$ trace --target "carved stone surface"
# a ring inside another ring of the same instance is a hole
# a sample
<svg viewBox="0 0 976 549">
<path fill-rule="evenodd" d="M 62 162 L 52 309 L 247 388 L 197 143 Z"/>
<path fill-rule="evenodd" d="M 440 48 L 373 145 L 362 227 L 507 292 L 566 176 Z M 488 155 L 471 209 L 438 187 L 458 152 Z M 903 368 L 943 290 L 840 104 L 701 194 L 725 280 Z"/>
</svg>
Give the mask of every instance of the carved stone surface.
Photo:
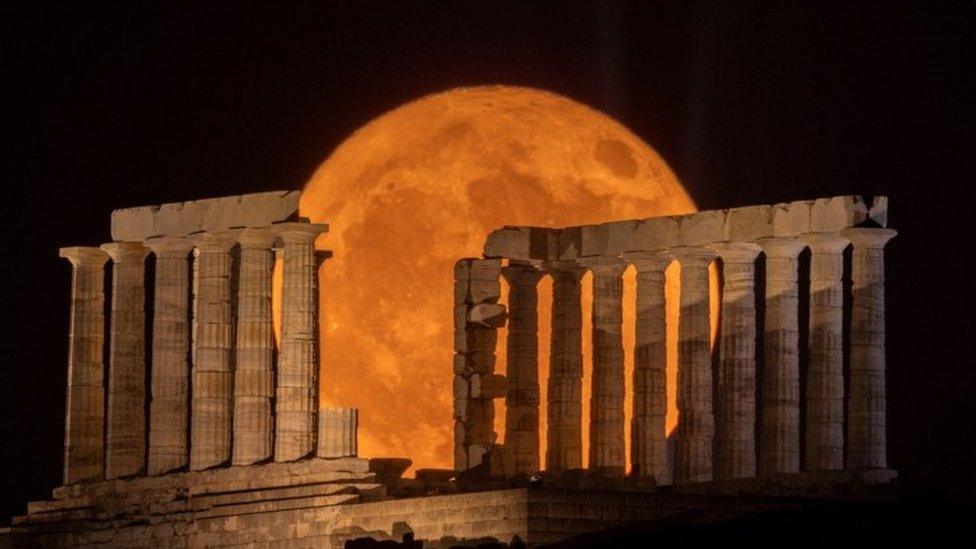
<svg viewBox="0 0 976 549">
<path fill-rule="evenodd" d="M 640 477 L 651 477 L 659 485 L 671 484 L 672 478 L 668 457 L 666 433 L 667 396 L 666 377 L 667 352 L 666 345 L 665 271 L 674 258 L 670 254 L 661 252 L 633 254 L 627 258 L 637 269 L 635 347 L 633 380 L 634 394 L 634 409 L 631 434 L 631 456 L 633 475 Z"/>
<path fill-rule="evenodd" d="M 155 286 L 153 322 L 151 388 L 148 471 L 153 476 L 187 467 L 189 458 L 188 432 L 189 402 L 189 370 L 188 357 L 190 345 L 190 256 L 192 245 L 184 239 L 168 237 L 147 241 L 155 256 Z"/>
<path fill-rule="evenodd" d="M 586 271 L 580 265 L 570 264 L 548 264 L 545 269 L 551 274 L 553 282 L 553 298 L 552 302 L 550 368 L 548 387 L 546 470 L 555 473 L 582 468 L 582 336 L 581 278 Z"/>
<path fill-rule="evenodd" d="M 756 418 L 756 355 L 755 262 L 761 250 L 759 246 L 749 243 L 727 243 L 712 246 L 722 260 L 722 290 L 720 319 L 719 362 L 716 377 L 716 439 L 715 476 L 719 479 L 747 478 L 756 476 L 755 428 Z"/>
<path fill-rule="evenodd" d="M 622 340 L 622 302 L 623 282 L 621 276 L 627 264 L 619 259 L 587 264 L 593 274 L 593 304 L 592 313 L 593 367 L 591 402 L 589 467 L 609 476 L 622 476 L 625 471 L 623 407 L 624 401 L 624 363 Z"/>
<path fill-rule="evenodd" d="M 104 369 L 103 358 L 104 336 L 104 266 L 110 257 L 99 248 L 83 247 L 69 247 L 60 249 L 59 255 L 72 263 L 71 306 L 69 325 L 69 348 L 65 424 L 63 481 L 65 485 L 102 478 L 104 473 L 104 392 L 103 381 Z"/>
<path fill-rule="evenodd" d="M 806 470 L 842 469 L 844 460 L 843 452 L 844 444 L 843 307 L 844 303 L 843 289 L 844 251 L 850 241 L 836 233 L 811 233 L 801 237 L 811 250 L 810 273 L 809 359 L 806 378 L 806 401 L 805 466 Z"/>
<path fill-rule="evenodd" d="M 193 351 L 190 450 L 190 469 L 197 471 L 225 464 L 231 457 L 231 439 L 233 394 L 232 387 L 232 352 L 234 348 L 234 335 L 232 305 L 233 258 L 231 252 L 236 243 L 236 235 L 207 233 L 197 238 L 196 275 L 196 287 L 194 297 L 194 347 Z"/>
<path fill-rule="evenodd" d="M 328 229 L 324 225 L 289 223 L 278 226 L 278 233 L 284 243 L 281 338 L 276 390 L 275 461 L 292 461 L 309 456 L 315 450 L 314 441 L 316 433 L 315 414 L 317 409 L 318 329 L 318 305 L 317 263 L 314 245 L 316 237 Z"/>
<path fill-rule="evenodd" d="M 512 458 L 515 473 L 533 474 L 539 471 L 539 405 L 540 401 L 538 369 L 538 302 L 537 285 L 543 274 L 532 266 L 513 264 L 501 270 L 509 285 L 509 315 L 507 345 L 507 377 L 505 445 Z"/>
<path fill-rule="evenodd" d="M 235 196 L 214 198 L 114 210 L 111 216 L 111 234 L 114 241 L 140 241 L 151 238 L 165 236 L 181 237 L 201 232 L 215 232 L 244 227 L 260 227 L 295 219 L 298 213 L 300 191 L 272 191 Z"/>
<path fill-rule="evenodd" d="M 852 299 L 850 381 L 847 467 L 852 468 L 883 468 L 887 467 L 886 432 L 885 336 L 884 247 L 897 233 L 892 229 L 862 228 L 849 230 L 842 233 L 852 242 Z"/>
<path fill-rule="evenodd" d="M 799 431 L 799 352 L 798 329 L 798 256 L 805 246 L 798 240 L 788 236 L 757 240 L 766 257 L 764 340 L 764 372 L 762 392 L 763 410 L 761 430 L 760 472 L 765 475 L 780 473 L 794 473 L 799 471 L 800 436 Z"/>
<path fill-rule="evenodd" d="M 145 384 L 146 369 L 145 356 L 145 260 L 150 250 L 140 243 L 113 243 L 103 245 L 102 249 L 112 257 L 113 264 L 108 387 L 105 475 L 110 479 L 134 475 L 144 471 L 146 463 L 145 418 L 146 389 Z"/>
<path fill-rule="evenodd" d="M 246 466 L 272 457 L 272 400 L 274 396 L 273 366 L 275 353 L 272 320 L 272 271 L 274 264 L 273 246 L 277 236 L 271 229 L 245 229 L 239 237 L 240 255 L 239 281 L 237 294 L 236 359 L 234 375 L 233 447 L 232 464 Z"/>
<path fill-rule="evenodd" d="M 713 476 L 713 451 L 714 425 L 712 392 L 713 388 L 710 347 L 709 302 L 709 279 L 708 266 L 715 257 L 715 253 L 705 248 L 697 247 L 679 247 L 671 250 L 681 266 L 681 304 L 679 321 L 677 402 L 679 418 L 676 430 L 676 447 L 674 480 L 676 484 L 709 481 Z"/>
</svg>

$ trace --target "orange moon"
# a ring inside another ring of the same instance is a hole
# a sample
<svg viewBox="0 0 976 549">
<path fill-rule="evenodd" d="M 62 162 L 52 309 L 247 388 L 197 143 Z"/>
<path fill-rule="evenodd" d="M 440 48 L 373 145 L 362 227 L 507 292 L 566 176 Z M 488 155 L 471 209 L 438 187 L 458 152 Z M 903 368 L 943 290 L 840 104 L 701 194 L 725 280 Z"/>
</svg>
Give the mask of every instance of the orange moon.
<svg viewBox="0 0 976 549">
<path fill-rule="evenodd" d="M 321 388 L 322 406 L 357 407 L 360 411 L 360 455 L 367 457 L 400 456 L 412 458 L 415 467 L 452 468 L 453 262 L 462 257 L 480 257 L 486 234 L 503 225 L 563 226 L 693 212 L 695 205 L 665 161 L 648 145 L 616 120 L 571 99 L 536 89 L 502 86 L 451 89 L 407 103 L 369 122 L 339 145 L 306 183 L 299 212 L 312 221 L 328 223 L 331 231 L 319 239 L 317 247 L 335 252 L 320 270 L 322 358 Z M 540 364 L 547 371 L 548 329 L 540 326 Z M 551 301 L 544 284 L 540 288 L 540 311 Z M 669 310 L 670 330 L 676 332 L 676 311 Z M 633 333 L 625 332 L 625 349 L 633 348 Z M 549 317 L 542 311 L 540 325 Z M 544 371 L 539 382 L 545 389 Z"/>
</svg>

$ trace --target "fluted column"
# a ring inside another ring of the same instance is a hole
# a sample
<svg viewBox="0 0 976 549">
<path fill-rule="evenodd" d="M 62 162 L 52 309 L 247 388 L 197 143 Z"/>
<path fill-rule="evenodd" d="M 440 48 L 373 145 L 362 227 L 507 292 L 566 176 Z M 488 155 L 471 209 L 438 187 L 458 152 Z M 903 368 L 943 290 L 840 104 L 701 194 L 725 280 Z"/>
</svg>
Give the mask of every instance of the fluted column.
<svg viewBox="0 0 976 549">
<path fill-rule="evenodd" d="M 201 470 L 224 464 L 231 459 L 232 392 L 232 358 L 234 347 L 234 328 L 232 305 L 233 249 L 236 243 L 235 235 L 228 233 L 205 233 L 196 237 L 197 251 L 195 264 L 196 280 L 193 365 L 192 363 L 190 458 L 190 470 Z"/>
<path fill-rule="evenodd" d="M 842 232 L 852 243 L 852 298 L 850 380 L 847 464 L 847 468 L 887 468 L 886 449 L 886 413 L 884 283 L 884 248 L 887 242 L 897 234 L 895 230 L 880 228 L 857 228 Z"/>
<path fill-rule="evenodd" d="M 538 304 L 537 285 L 542 275 L 537 269 L 529 265 L 512 263 L 500 271 L 509 283 L 509 312 L 507 346 L 507 377 L 505 446 L 513 458 L 515 473 L 533 474 L 539 470 L 539 406 L 538 351 Z"/>
<path fill-rule="evenodd" d="M 712 380 L 710 342 L 709 279 L 708 266 L 716 256 L 712 250 L 696 247 L 679 247 L 671 250 L 681 266 L 681 303 L 679 321 L 678 364 L 678 387 L 677 402 L 679 418 L 676 432 L 675 483 L 703 482 L 712 480 L 712 448 L 714 437 L 714 422 L 712 396 Z"/>
<path fill-rule="evenodd" d="M 843 317 L 843 292 L 844 250 L 850 241 L 836 233 L 809 233 L 800 237 L 811 249 L 810 275 L 809 348 L 809 364 L 806 377 L 806 399 L 805 470 L 843 469 L 844 432 Z"/>
<path fill-rule="evenodd" d="M 272 456 L 272 411 L 274 346 L 271 301 L 274 254 L 272 248 L 277 237 L 271 229 L 244 229 L 240 235 L 239 278 L 237 297 L 236 358 L 234 374 L 233 448 L 232 464 L 247 465 L 268 459 Z"/>
<path fill-rule="evenodd" d="M 712 246 L 722 260 L 722 289 L 720 321 L 719 360 L 716 382 L 717 386 L 716 447 L 715 466 L 717 479 L 727 479 L 754 477 L 756 473 L 755 433 L 756 427 L 756 355 L 755 263 L 761 249 L 758 245 L 742 242 L 729 242 Z"/>
<path fill-rule="evenodd" d="M 674 258 L 670 254 L 662 252 L 629 255 L 628 259 L 637 269 L 635 338 L 636 342 L 633 380 L 634 394 L 631 439 L 631 456 L 633 475 L 643 477 L 652 477 L 658 485 L 669 485 L 672 479 L 668 457 L 666 430 L 667 396 L 666 377 L 667 354 L 666 341 L 666 318 L 665 271 Z"/>
<path fill-rule="evenodd" d="M 319 303 L 314 240 L 328 228 L 323 225 L 304 223 L 285 223 L 275 226 L 284 244 L 282 307 L 282 326 L 276 390 L 275 462 L 292 461 L 306 457 L 315 450 L 318 362 L 317 357 L 318 335 L 317 315 Z"/>
<path fill-rule="evenodd" d="M 63 483 L 68 484 L 103 478 L 104 473 L 104 387 L 103 383 L 104 309 L 104 266 L 109 256 L 99 248 L 85 247 L 60 248 L 59 255 L 71 262 L 73 268 L 72 279 L 65 427 Z"/>
<path fill-rule="evenodd" d="M 757 241 L 766 256 L 764 340 L 764 365 L 762 395 L 763 404 L 760 449 L 760 470 L 761 474 L 794 473 L 799 471 L 799 352 L 798 329 L 798 256 L 805 245 L 794 237 L 774 237 Z"/>
<path fill-rule="evenodd" d="M 151 475 L 163 474 L 186 467 L 189 459 L 187 434 L 189 382 L 188 360 L 190 348 L 190 254 L 193 248 L 191 243 L 181 238 L 156 238 L 146 242 L 155 255 L 154 311 L 153 315 L 151 389 L 148 470 Z"/>
<path fill-rule="evenodd" d="M 551 330 L 550 372 L 548 380 L 547 437 L 546 470 L 555 473 L 582 468 L 582 336 L 581 279 L 586 270 L 573 262 L 547 264 L 546 268 L 553 278 L 553 292 Z"/>
<path fill-rule="evenodd" d="M 601 259 L 586 263 L 593 274 L 592 339 L 593 343 L 593 368 L 591 400 L 589 463 L 590 468 L 612 476 L 622 476 L 625 471 L 623 406 L 625 381 L 624 377 L 622 335 L 622 295 L 623 285 L 621 275 L 628 264 L 618 259 Z"/>
<path fill-rule="evenodd" d="M 134 242 L 114 242 L 101 247 L 113 260 L 108 396 L 107 401 L 106 478 L 111 479 L 135 475 L 144 471 L 146 463 L 145 416 L 146 393 L 145 388 L 145 260 L 149 251 L 143 244 Z"/>
</svg>

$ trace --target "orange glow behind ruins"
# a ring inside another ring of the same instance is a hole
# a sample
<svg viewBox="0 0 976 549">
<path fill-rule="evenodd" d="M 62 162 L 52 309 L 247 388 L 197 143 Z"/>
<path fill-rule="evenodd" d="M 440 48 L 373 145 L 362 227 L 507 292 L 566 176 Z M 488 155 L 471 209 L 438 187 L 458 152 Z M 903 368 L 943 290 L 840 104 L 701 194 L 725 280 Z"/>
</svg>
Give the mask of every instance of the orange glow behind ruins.
<svg viewBox="0 0 976 549">
<path fill-rule="evenodd" d="M 335 252 L 320 271 L 322 352 L 321 405 L 360 408 L 360 455 L 366 457 L 399 456 L 412 458 L 415 467 L 452 467 L 453 263 L 461 257 L 479 257 L 488 232 L 504 225 L 566 226 L 696 211 L 695 205 L 662 158 L 638 137 L 614 120 L 586 106 L 548 92 L 524 88 L 493 86 L 452 90 L 410 102 L 368 123 L 343 142 L 316 171 L 304 189 L 299 212 L 314 222 L 328 223 L 331 231 L 319 238 L 317 247 Z M 668 271 L 669 432 L 676 422 L 675 395 L 678 268 L 674 263 Z M 543 392 L 542 433 L 545 428 L 545 390 L 548 365 L 551 280 L 546 276 L 540 284 L 540 384 Z M 633 365 L 634 270 L 625 272 L 624 341 L 629 392 Z M 589 274 L 584 280 L 584 357 L 590 357 L 589 304 L 593 301 Z M 585 358 L 584 418 L 588 417 L 589 378 L 593 363 Z M 504 336 L 500 337 L 498 370 L 504 371 Z M 504 418 L 498 417 L 499 443 L 504 441 Z M 495 407 L 503 415 L 503 401 Z"/>
</svg>

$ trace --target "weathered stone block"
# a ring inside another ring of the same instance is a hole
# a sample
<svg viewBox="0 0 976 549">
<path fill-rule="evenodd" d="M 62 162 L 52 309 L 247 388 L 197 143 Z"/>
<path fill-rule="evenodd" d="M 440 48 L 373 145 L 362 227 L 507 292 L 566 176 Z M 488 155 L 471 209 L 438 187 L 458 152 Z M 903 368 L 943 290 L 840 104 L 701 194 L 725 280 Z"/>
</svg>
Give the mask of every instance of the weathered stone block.
<svg viewBox="0 0 976 549">
<path fill-rule="evenodd" d="M 467 319 L 468 323 L 473 325 L 491 328 L 498 328 L 504 326 L 507 318 L 507 314 L 505 305 L 494 303 L 482 303 L 472 306 L 468 312 Z"/>
<path fill-rule="evenodd" d="M 496 374 L 476 374 L 471 377 L 470 384 L 470 389 L 472 398 L 494 399 L 499 398 L 503 398 L 506 396 L 508 384 L 507 379 L 504 375 Z"/>
<path fill-rule="evenodd" d="M 579 257 L 582 253 L 582 229 L 579 227 L 571 227 L 559 231 L 556 237 L 556 247 L 554 260 L 573 260 Z"/>
<path fill-rule="evenodd" d="M 774 236 L 773 213 L 773 206 L 763 205 L 730 209 L 728 211 L 726 220 L 725 241 L 731 241 L 748 242 L 759 238 L 770 237 Z"/>
<path fill-rule="evenodd" d="M 606 225 L 588 225 L 579 227 L 581 234 L 580 257 L 603 255 L 606 253 L 607 247 L 608 233 Z"/>
<path fill-rule="evenodd" d="M 650 251 L 670 248 L 676 245 L 678 240 L 679 222 L 676 217 L 670 216 L 644 219 L 638 222 L 633 237 L 635 241 L 631 248 L 640 251 Z"/>
<path fill-rule="evenodd" d="M 555 232 L 547 228 L 506 226 L 490 233 L 485 243 L 484 256 L 488 258 L 506 258 L 520 260 L 547 260 L 550 254 L 550 248 L 555 246 Z"/>
<path fill-rule="evenodd" d="M 812 201 L 795 201 L 790 203 L 782 203 L 771 206 L 772 210 L 773 228 L 774 236 L 796 236 L 810 231 L 810 209 L 812 205 Z"/>
<path fill-rule="evenodd" d="M 868 209 L 861 196 L 838 196 L 836 197 L 817 199 L 811 207 L 810 222 L 810 231 L 814 232 L 825 231 L 837 231 L 856 226 L 868 218 Z"/>
<path fill-rule="evenodd" d="M 724 231 L 726 220 L 726 212 L 722 210 L 710 210 L 687 215 L 679 217 L 678 246 L 694 246 L 723 241 L 724 237 Z"/>
<path fill-rule="evenodd" d="M 623 221 L 605 224 L 607 239 L 606 255 L 616 255 L 628 251 L 632 251 L 636 249 L 636 239 L 635 237 L 641 221 L 635 220 Z"/>
</svg>

